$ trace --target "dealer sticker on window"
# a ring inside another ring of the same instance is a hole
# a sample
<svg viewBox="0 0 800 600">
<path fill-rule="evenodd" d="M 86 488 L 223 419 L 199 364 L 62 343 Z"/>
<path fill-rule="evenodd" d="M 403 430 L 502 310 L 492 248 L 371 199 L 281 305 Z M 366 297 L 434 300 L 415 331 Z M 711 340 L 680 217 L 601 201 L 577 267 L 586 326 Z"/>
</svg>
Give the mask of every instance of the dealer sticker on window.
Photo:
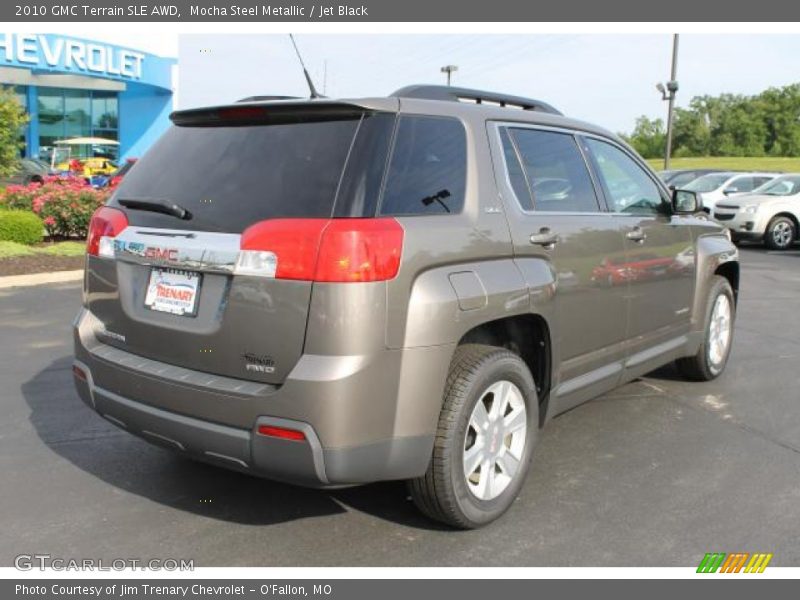
<svg viewBox="0 0 800 600">
<path fill-rule="evenodd" d="M 194 316 L 196 312 L 200 276 L 198 273 L 168 269 L 152 268 L 145 298 L 145 306 L 152 310 L 170 313 L 183 316 Z"/>
</svg>

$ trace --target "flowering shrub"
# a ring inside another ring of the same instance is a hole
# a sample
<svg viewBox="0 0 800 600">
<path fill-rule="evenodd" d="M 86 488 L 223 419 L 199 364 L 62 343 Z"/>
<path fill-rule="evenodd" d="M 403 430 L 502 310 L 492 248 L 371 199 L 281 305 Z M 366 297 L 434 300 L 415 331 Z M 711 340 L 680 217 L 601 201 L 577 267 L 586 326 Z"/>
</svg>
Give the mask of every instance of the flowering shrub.
<svg viewBox="0 0 800 600">
<path fill-rule="evenodd" d="M 0 195 L 0 207 L 12 209 L 30 210 L 41 218 L 49 236 L 86 238 L 89 223 L 92 213 L 107 200 L 113 190 L 109 189 L 97 190 L 88 185 L 82 177 L 54 177 L 46 177 L 44 183 L 33 183 L 26 185 L 10 185 Z"/>
</svg>

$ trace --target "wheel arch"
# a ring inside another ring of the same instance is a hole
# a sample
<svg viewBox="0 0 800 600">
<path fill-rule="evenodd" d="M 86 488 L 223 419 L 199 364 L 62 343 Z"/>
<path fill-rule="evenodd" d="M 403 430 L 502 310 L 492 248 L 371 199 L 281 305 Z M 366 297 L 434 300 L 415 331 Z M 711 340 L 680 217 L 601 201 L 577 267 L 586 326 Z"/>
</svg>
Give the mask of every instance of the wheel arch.
<svg viewBox="0 0 800 600">
<path fill-rule="evenodd" d="M 546 415 L 552 376 L 552 349 L 550 327 L 546 319 L 540 314 L 528 313 L 491 320 L 480 324 L 467 331 L 458 342 L 457 346 L 473 343 L 502 347 L 518 355 L 528 367 L 536 384 L 539 406 L 539 426 L 543 425 Z"/>
<path fill-rule="evenodd" d="M 800 232 L 800 221 L 797 215 L 789 211 L 783 210 L 770 217 L 767 226 L 775 219 L 781 217 L 787 218 L 792 221 L 795 227 L 795 237 L 797 237 Z"/>
<path fill-rule="evenodd" d="M 740 266 L 738 262 L 730 261 L 718 265 L 713 274 L 726 278 L 730 284 L 734 294 L 734 302 L 738 304 L 738 299 L 740 276 Z"/>
</svg>

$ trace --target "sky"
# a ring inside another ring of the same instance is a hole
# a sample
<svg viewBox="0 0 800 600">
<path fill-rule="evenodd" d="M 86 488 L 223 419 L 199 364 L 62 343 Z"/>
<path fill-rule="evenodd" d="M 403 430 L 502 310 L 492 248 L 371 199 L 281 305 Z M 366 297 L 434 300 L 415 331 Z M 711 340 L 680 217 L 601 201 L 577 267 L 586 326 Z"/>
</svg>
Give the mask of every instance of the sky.
<svg viewBox="0 0 800 600">
<path fill-rule="evenodd" d="M 440 67 L 450 63 L 458 66 L 452 84 L 538 98 L 548 102 L 571 117 L 587 120 L 617 132 L 631 132 L 637 116 L 665 117 L 667 108 L 654 84 L 669 79 L 672 36 L 663 34 L 526 35 L 498 34 L 474 35 L 450 34 L 427 35 L 303 34 L 295 37 L 317 88 L 332 97 L 382 96 L 411 83 L 445 83 Z M 129 35 L 122 39 L 116 34 L 112 42 L 179 58 L 177 101 L 179 109 L 228 102 L 250 95 L 307 95 L 307 88 L 287 34 L 221 34 Z M 686 106 L 693 96 L 724 93 L 755 94 L 767 88 L 800 82 L 797 58 L 800 54 L 800 35 L 685 34 L 680 36 L 677 106 Z"/>
</svg>

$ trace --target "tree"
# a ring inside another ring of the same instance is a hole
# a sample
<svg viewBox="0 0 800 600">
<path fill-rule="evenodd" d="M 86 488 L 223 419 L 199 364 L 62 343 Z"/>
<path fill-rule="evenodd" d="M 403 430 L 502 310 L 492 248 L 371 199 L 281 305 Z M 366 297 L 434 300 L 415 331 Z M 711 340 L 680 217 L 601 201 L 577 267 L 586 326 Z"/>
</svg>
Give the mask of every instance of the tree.
<svg viewBox="0 0 800 600">
<path fill-rule="evenodd" d="M 673 140 L 673 156 L 800 156 L 800 83 L 781 88 L 771 88 L 755 96 L 724 94 L 717 96 L 700 96 L 692 98 L 687 108 L 676 108 L 675 113 Z M 656 126 L 661 120 L 651 120 L 646 117 L 639 117 L 632 134 L 626 138 L 642 155 L 649 158 L 660 156 L 664 153 L 664 130 Z"/>
<path fill-rule="evenodd" d="M 23 143 L 21 139 L 21 131 L 27 121 L 28 117 L 13 91 L 7 88 L 0 88 L 0 177 L 5 177 L 13 174 L 17 168 L 17 164 Z"/>
<path fill-rule="evenodd" d="M 636 121 L 636 125 L 633 132 L 630 136 L 623 136 L 639 154 L 646 158 L 655 158 L 663 155 L 666 141 L 665 127 L 662 119 L 656 119 L 652 120 L 645 116 L 641 116 Z"/>
</svg>

